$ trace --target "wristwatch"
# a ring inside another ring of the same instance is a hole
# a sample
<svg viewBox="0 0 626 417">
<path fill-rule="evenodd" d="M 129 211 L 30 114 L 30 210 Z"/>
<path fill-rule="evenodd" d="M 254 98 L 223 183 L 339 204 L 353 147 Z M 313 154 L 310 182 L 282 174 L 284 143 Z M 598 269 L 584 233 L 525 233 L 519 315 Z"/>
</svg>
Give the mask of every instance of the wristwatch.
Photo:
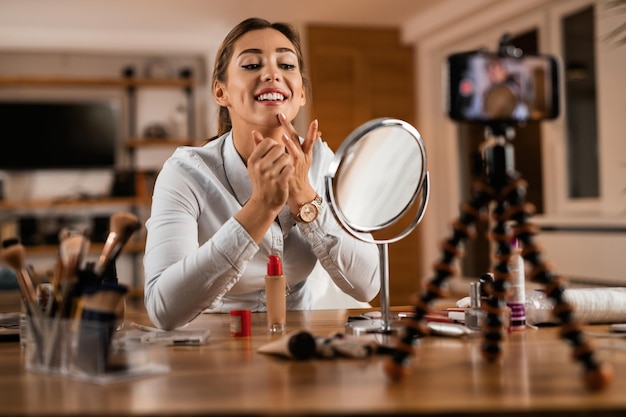
<svg viewBox="0 0 626 417">
<path fill-rule="evenodd" d="M 294 214 L 293 216 L 296 221 L 302 223 L 308 223 L 312 222 L 317 218 L 320 211 L 322 207 L 322 199 L 320 195 L 316 195 L 315 199 L 310 202 L 304 203 L 299 209 L 298 213 Z"/>
</svg>

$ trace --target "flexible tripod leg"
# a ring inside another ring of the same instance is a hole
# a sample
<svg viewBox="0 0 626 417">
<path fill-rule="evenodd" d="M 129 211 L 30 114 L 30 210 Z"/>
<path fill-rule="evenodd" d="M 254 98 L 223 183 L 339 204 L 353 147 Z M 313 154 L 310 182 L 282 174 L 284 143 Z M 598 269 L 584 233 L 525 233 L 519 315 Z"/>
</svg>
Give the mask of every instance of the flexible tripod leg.
<svg viewBox="0 0 626 417">
<path fill-rule="evenodd" d="M 495 253 L 495 264 L 493 270 L 493 282 L 484 284 L 484 290 L 490 296 L 481 305 L 486 314 L 483 329 L 483 343 L 481 349 L 484 358 L 492 362 L 502 357 L 502 344 L 508 331 L 506 327 L 507 295 L 509 291 L 511 276 L 509 267 L 510 259 L 512 255 L 511 236 L 507 228 L 506 218 L 503 214 L 507 207 L 501 199 L 497 199 L 491 215 L 495 221 L 494 225 L 489 235 L 490 239 L 496 244 Z"/>
<path fill-rule="evenodd" d="M 502 199 L 508 201 L 508 210 L 499 213 L 498 222 L 502 222 L 510 220 L 514 220 L 513 234 L 522 244 L 522 257 L 532 265 L 529 277 L 531 281 L 544 285 L 547 294 L 554 302 L 553 314 L 559 321 L 561 325 L 560 337 L 571 343 L 573 351 L 573 358 L 582 364 L 584 369 L 584 381 L 589 390 L 600 390 L 610 383 L 613 373 L 612 368 L 607 364 L 599 362 L 596 357 L 595 349 L 585 336 L 578 321 L 574 318 L 574 307 L 564 299 L 565 286 L 562 277 L 556 275 L 542 258 L 542 252 L 539 246 L 533 242 L 538 229 L 527 220 L 534 214 L 534 207 L 525 202 L 526 190 L 526 182 L 520 179 L 511 183 L 509 187 L 502 189 Z M 497 240 L 501 243 L 504 238 L 500 236 Z M 502 249 L 504 253 L 507 249 Z"/>
<path fill-rule="evenodd" d="M 612 378 L 612 368 L 606 364 L 600 363 L 595 356 L 595 349 L 585 338 L 580 325 L 573 317 L 574 307 L 564 299 L 564 286 L 562 278 L 556 276 L 542 259 L 540 248 L 533 242 L 536 228 L 527 221 L 534 211 L 532 205 L 525 203 L 526 182 L 518 178 L 496 192 L 484 182 L 476 182 L 474 188 L 474 197 L 470 203 L 462 205 L 460 218 L 453 223 L 453 235 L 442 243 L 442 259 L 434 267 L 435 274 L 420 297 L 414 301 L 414 317 L 408 319 L 405 331 L 398 342 L 396 351 L 385 365 L 385 371 L 391 380 L 398 380 L 404 375 L 407 362 L 414 354 L 413 343 L 415 339 L 428 335 L 428 330 L 424 318 L 434 300 L 445 295 L 444 285 L 446 280 L 455 273 L 452 263 L 461 253 L 460 246 L 463 240 L 471 237 L 474 224 L 490 201 L 495 200 L 496 204 L 493 214 L 496 223 L 490 237 L 497 242 L 497 262 L 494 269 L 494 281 L 488 290 L 490 297 L 484 305 L 487 314 L 483 336 L 482 352 L 486 360 L 494 361 L 502 356 L 501 344 L 505 333 L 503 314 L 510 278 L 508 263 L 511 255 L 511 240 L 514 236 L 522 242 L 522 257 L 533 265 L 529 276 L 533 282 L 544 284 L 548 296 L 555 302 L 554 315 L 561 321 L 561 336 L 572 344 L 575 359 L 584 366 L 584 382 L 589 390 L 599 390 L 608 385 Z M 506 224 L 513 219 L 514 224 L 512 236 L 508 230 Z"/>
<path fill-rule="evenodd" d="M 483 216 L 484 211 L 494 194 L 493 189 L 483 181 L 476 181 L 472 187 L 473 196 L 470 202 L 461 205 L 461 213 L 458 219 L 452 223 L 453 231 L 452 236 L 442 242 L 441 248 L 442 254 L 441 260 L 433 266 L 435 275 L 427 285 L 425 290 L 414 302 L 414 316 L 406 320 L 406 328 L 402 336 L 398 339 L 397 348 L 395 352 L 387 363 L 385 370 L 389 378 L 396 380 L 400 379 L 405 371 L 405 364 L 414 354 L 413 344 L 415 340 L 428 334 L 428 329 L 423 317 L 429 312 L 431 303 L 438 298 L 442 298 L 447 295 L 444 286 L 446 280 L 456 272 L 452 264 L 454 260 L 462 255 L 461 246 L 464 240 L 474 235 L 474 226 L 477 220 Z"/>
</svg>

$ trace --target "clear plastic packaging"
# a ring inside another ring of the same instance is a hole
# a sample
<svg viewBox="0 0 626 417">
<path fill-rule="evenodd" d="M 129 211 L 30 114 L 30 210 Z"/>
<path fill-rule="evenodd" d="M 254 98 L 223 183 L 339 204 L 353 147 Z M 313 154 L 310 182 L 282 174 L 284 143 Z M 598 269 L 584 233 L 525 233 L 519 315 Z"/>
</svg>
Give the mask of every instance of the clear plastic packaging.
<svg viewBox="0 0 626 417">
<path fill-rule="evenodd" d="M 598 287 L 596 288 L 581 288 L 565 289 L 564 294 L 565 300 L 573 305 L 576 318 L 586 324 L 607 323 L 617 323 L 626 322 L 626 288 L 618 287 Z M 526 319 L 529 324 L 555 324 L 559 322 L 552 314 L 554 303 L 543 290 L 535 290 L 526 292 Z"/>
<path fill-rule="evenodd" d="M 556 319 L 551 315 L 554 308 L 554 302 L 549 298 L 547 296 L 543 290 L 531 290 L 526 293 L 525 307 L 526 313 L 526 322 L 529 324 L 534 325 L 556 323 Z"/>
</svg>

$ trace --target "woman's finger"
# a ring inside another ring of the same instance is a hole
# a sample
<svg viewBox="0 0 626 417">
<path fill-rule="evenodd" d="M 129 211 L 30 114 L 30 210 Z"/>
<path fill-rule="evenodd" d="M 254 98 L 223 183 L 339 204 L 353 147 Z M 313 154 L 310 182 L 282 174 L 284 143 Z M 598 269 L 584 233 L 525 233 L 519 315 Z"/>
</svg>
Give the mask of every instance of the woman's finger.
<svg viewBox="0 0 626 417">
<path fill-rule="evenodd" d="M 280 123 L 283 127 L 285 130 L 287 135 L 291 140 L 300 144 L 299 137 L 299 136 L 296 130 L 293 126 L 291 122 L 287 119 L 284 113 L 279 113 L 277 117 Z"/>
<path fill-rule="evenodd" d="M 319 136 L 318 125 L 318 120 L 316 119 L 310 123 L 308 131 L 304 141 L 302 144 L 302 149 L 303 153 L 308 154 L 312 147 L 315 142 Z"/>
</svg>

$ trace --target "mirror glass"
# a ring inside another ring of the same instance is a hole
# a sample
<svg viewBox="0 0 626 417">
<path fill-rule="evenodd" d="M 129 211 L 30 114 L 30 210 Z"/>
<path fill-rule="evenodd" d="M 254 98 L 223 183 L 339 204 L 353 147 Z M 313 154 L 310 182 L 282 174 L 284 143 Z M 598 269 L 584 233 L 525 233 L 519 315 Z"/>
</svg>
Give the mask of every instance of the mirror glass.
<svg viewBox="0 0 626 417">
<path fill-rule="evenodd" d="M 396 222 L 411 208 L 423 187 L 426 177 L 426 153 L 420 133 L 407 123 L 397 119 L 374 119 L 353 132 L 336 152 L 335 170 L 331 174 L 332 180 L 329 186 L 331 192 L 330 201 L 336 215 L 345 226 L 355 232 L 371 232 L 380 230 Z"/>
</svg>

